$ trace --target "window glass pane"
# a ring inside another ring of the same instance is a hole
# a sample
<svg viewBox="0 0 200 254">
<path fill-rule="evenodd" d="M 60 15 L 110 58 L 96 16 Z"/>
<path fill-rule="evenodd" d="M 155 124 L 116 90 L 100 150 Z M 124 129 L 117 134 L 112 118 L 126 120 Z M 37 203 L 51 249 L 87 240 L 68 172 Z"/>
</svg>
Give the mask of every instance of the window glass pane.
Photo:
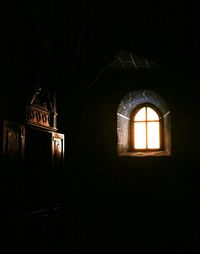
<svg viewBox="0 0 200 254">
<path fill-rule="evenodd" d="M 134 121 L 145 121 L 146 119 L 146 110 L 144 106 L 143 108 L 138 111 L 135 116 Z"/>
<path fill-rule="evenodd" d="M 158 114 L 151 108 L 149 107 L 147 107 L 147 120 L 159 120 Z"/>
<path fill-rule="evenodd" d="M 147 144 L 148 148 L 152 149 L 156 149 L 160 148 L 160 137 L 159 126 L 159 122 L 151 122 L 147 123 Z"/>
<path fill-rule="evenodd" d="M 137 149 L 145 149 L 146 147 L 146 123 L 137 122 L 135 123 L 134 124 L 134 148 Z"/>
</svg>

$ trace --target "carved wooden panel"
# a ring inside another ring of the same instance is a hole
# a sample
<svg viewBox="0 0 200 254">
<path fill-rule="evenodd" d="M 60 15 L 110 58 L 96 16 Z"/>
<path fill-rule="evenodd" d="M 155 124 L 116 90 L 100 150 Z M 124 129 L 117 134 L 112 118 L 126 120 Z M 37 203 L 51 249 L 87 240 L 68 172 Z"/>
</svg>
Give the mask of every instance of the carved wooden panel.
<svg viewBox="0 0 200 254">
<path fill-rule="evenodd" d="M 26 120 L 28 124 L 54 131 L 58 130 L 57 129 L 56 124 L 57 115 L 56 108 L 56 96 L 52 97 L 48 91 L 49 90 L 39 87 L 37 87 L 32 99 L 28 105 L 27 106 L 26 116 Z"/>
<path fill-rule="evenodd" d="M 61 166 L 63 162 L 64 158 L 64 134 L 53 132 L 52 133 L 52 153 L 53 165 L 54 165 L 57 166 L 55 165 Z"/>
<path fill-rule="evenodd" d="M 43 127 L 49 129 L 56 130 L 56 127 L 54 127 L 54 119 L 56 114 L 51 112 L 45 111 L 35 107 L 31 106 L 29 107 L 27 107 L 27 115 L 26 117 L 27 123 L 31 124 L 36 125 L 39 127 Z"/>
<path fill-rule="evenodd" d="M 31 106 L 27 108 L 27 120 L 28 122 L 33 124 L 42 126 L 47 127 L 51 127 L 52 123 L 51 124 L 52 120 L 50 114 L 51 113 L 46 111 L 40 110 L 37 108 L 35 108 Z"/>
<path fill-rule="evenodd" d="M 3 155 L 14 161 L 17 160 L 21 161 L 23 158 L 24 153 L 25 135 L 25 130 L 24 126 L 16 123 L 10 122 L 5 120 L 4 122 L 3 141 Z"/>
</svg>

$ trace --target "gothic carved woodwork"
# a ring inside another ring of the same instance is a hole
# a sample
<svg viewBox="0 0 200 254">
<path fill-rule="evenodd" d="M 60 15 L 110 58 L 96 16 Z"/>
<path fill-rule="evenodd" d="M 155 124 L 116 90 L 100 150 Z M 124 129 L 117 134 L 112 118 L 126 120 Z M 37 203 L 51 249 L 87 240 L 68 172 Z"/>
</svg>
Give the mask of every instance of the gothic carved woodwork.
<svg viewBox="0 0 200 254">
<path fill-rule="evenodd" d="M 56 100 L 55 95 L 52 99 L 49 94 L 47 90 L 41 88 L 37 88 L 32 98 L 29 102 L 26 108 L 26 121 L 25 125 L 23 125 L 12 122 L 6 120 L 2 121 L 3 125 L 3 133 L 2 137 L 0 141 L 3 142 L 3 151 L 1 148 L 0 155 L 1 155 L 11 161 L 20 161 L 24 163 L 28 166 L 31 161 L 35 162 L 39 161 L 43 161 L 44 168 L 52 164 L 56 167 L 62 166 L 64 158 L 64 134 L 57 133 L 57 123 Z M 38 155 L 38 150 L 40 151 L 39 155 L 42 158 L 36 158 L 33 156 Z M 26 131 L 26 143 L 25 140 L 25 129 Z M 37 147 L 43 147 L 41 150 Z M 22 158 L 25 157 L 25 160 Z"/>
<path fill-rule="evenodd" d="M 28 122 L 32 123 L 33 124 L 40 125 L 45 127 L 49 127 L 51 126 L 51 122 L 50 113 L 42 110 L 37 109 L 39 108 L 35 108 L 32 106 L 27 108 L 27 118 Z"/>
<path fill-rule="evenodd" d="M 56 123 L 57 114 L 56 109 L 56 100 L 55 95 L 52 101 L 47 90 L 41 88 L 37 88 L 30 102 L 27 107 L 26 118 L 26 120 L 28 124 L 36 126 L 55 131 L 57 130 Z"/>
<path fill-rule="evenodd" d="M 3 133 L 3 153 L 6 158 L 13 160 L 22 160 L 23 158 L 24 153 L 25 137 L 25 129 L 24 125 L 22 125 L 15 123 L 4 120 Z"/>
<path fill-rule="evenodd" d="M 5 120 L 0 121 L 0 125 L 3 135 L 0 135 L 0 143 L 3 144 L 0 148 L 0 157 L 5 164 L 6 174 L 21 176 L 23 173 L 23 188 L 18 188 L 23 191 L 24 207 L 24 211 L 29 212 L 35 209 L 42 208 L 55 205 L 58 202 L 62 202 L 62 187 L 64 155 L 64 134 L 57 133 L 57 120 L 56 99 L 54 95 L 52 98 L 46 89 L 37 88 L 32 98 L 26 106 L 26 118 L 22 120 L 24 125 Z"/>
</svg>

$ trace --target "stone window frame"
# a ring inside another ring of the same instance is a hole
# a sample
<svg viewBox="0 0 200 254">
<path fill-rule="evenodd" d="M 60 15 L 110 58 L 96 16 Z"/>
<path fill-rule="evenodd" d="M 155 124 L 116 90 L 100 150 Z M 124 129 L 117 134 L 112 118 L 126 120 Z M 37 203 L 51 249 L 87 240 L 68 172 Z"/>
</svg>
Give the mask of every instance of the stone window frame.
<svg viewBox="0 0 200 254">
<path fill-rule="evenodd" d="M 137 157 L 146 156 L 171 156 L 171 114 L 168 106 L 162 97 L 153 91 L 149 90 L 136 90 L 125 95 L 120 102 L 117 112 L 117 152 L 118 156 L 139 156 Z M 163 137 L 163 143 L 162 148 L 158 151 L 136 151 L 132 150 L 131 144 L 130 139 L 131 141 L 131 130 L 130 126 L 132 115 L 132 113 L 140 106 L 147 104 L 151 105 L 159 110 L 161 119 L 163 123 L 162 129 Z"/>
</svg>

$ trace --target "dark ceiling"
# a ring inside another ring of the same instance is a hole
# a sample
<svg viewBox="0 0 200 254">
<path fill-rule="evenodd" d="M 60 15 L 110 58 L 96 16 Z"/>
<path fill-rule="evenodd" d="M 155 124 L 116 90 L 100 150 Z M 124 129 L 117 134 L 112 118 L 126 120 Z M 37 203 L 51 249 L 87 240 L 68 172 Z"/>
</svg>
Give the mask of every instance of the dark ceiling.
<svg viewBox="0 0 200 254">
<path fill-rule="evenodd" d="M 149 3 L 142 2 L 130 5 L 122 1 L 113 4 L 93 1 L 95 4 L 88 1 L 74 1 L 69 4 L 68 1 L 62 2 L 50 0 L 48 1 L 41 1 L 7 2 L 1 6 L 1 69 L 4 80 L 8 79 L 20 80 L 23 84 L 27 83 L 43 82 L 54 83 L 66 76 L 73 74 L 85 77 L 92 77 L 97 72 L 120 50 L 125 50 L 133 52 L 135 54 L 156 62 L 182 74 L 195 77 L 198 77 L 199 62 L 200 56 L 199 15 L 197 6 L 187 5 L 182 2 L 180 6 L 169 2 L 166 4 L 162 2 L 158 6 L 153 6 Z"/>
</svg>

